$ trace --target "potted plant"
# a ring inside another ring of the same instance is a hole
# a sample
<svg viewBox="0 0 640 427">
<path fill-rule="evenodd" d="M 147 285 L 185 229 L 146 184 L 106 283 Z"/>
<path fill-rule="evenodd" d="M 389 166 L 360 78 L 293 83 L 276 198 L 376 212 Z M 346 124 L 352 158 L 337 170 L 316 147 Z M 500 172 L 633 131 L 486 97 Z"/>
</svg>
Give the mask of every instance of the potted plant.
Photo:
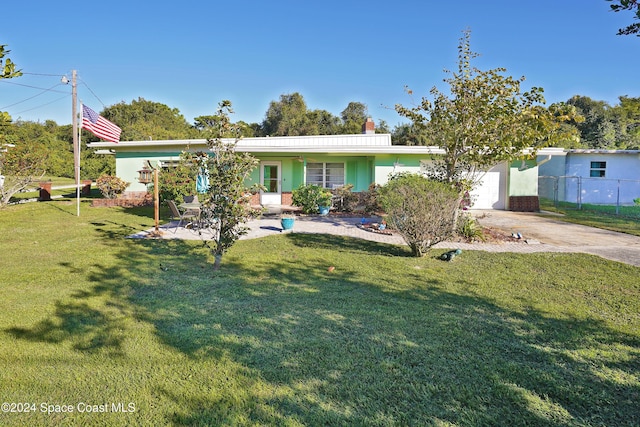
<svg viewBox="0 0 640 427">
<path fill-rule="evenodd" d="M 295 222 L 295 215 L 290 213 L 283 213 L 280 218 L 282 230 L 292 230 Z"/>
<path fill-rule="evenodd" d="M 304 184 L 292 191 L 292 197 L 293 205 L 301 207 L 303 213 L 308 214 L 318 213 L 319 211 L 324 212 L 325 215 L 328 214 L 332 198 L 332 193 L 321 186 L 314 184 Z M 320 208 L 324 206 L 324 210 Z"/>
<path fill-rule="evenodd" d="M 323 190 L 318 196 L 317 200 L 319 212 L 322 215 L 328 215 L 331 207 L 332 196 L 333 196 L 331 192 L 327 190 Z"/>
</svg>

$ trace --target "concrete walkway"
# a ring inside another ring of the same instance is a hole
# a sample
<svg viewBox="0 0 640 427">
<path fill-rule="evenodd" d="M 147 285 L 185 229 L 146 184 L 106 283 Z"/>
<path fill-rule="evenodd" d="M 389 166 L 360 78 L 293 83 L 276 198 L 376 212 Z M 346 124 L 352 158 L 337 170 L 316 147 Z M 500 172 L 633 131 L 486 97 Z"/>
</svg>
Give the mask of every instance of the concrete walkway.
<svg viewBox="0 0 640 427">
<path fill-rule="evenodd" d="M 519 232 L 523 238 L 513 242 L 481 243 L 442 242 L 433 247 L 442 249 L 457 248 L 464 250 L 481 250 L 491 252 L 514 252 L 523 253 L 546 252 L 582 252 L 633 265 L 640 266 L 640 237 L 634 236 L 558 221 L 536 213 L 529 213 L 489 210 L 490 211 L 471 211 L 481 225 L 500 230 L 508 235 Z M 362 218 L 355 217 L 325 216 L 297 216 L 293 231 L 283 231 L 278 216 L 264 216 L 246 224 L 251 230 L 240 239 L 258 238 L 292 232 L 299 233 L 313 233 L 334 234 L 359 238 L 385 243 L 404 245 L 404 241 L 396 232 L 391 235 L 379 234 L 363 230 L 357 226 Z M 201 236 L 196 231 L 182 227 L 176 229 L 174 223 L 161 226 L 163 233 L 162 238 L 171 239 L 199 240 Z M 150 230 L 131 236 L 140 238 L 149 237 Z M 367 218 L 369 222 L 376 218 Z"/>
</svg>

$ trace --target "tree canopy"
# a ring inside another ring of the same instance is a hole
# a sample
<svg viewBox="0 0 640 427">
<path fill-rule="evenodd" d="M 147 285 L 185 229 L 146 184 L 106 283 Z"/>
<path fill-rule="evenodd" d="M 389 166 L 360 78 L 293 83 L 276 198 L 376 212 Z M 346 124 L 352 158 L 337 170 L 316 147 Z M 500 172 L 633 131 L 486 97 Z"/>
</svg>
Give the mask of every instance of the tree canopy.
<svg viewBox="0 0 640 427">
<path fill-rule="evenodd" d="M 102 111 L 101 115 L 116 124 L 122 129 L 121 140 L 168 140 L 194 138 L 198 136 L 196 129 L 189 124 L 177 108 L 171 108 L 163 104 L 146 100 L 141 97 L 128 104 L 123 102 L 107 107 Z"/>
<path fill-rule="evenodd" d="M 615 12 L 626 11 L 626 10 L 630 11 L 634 13 L 634 19 L 640 20 L 640 4 L 639 0 L 606 0 L 606 1 L 614 3 L 610 5 L 611 10 Z M 640 22 L 636 22 L 625 27 L 619 29 L 617 35 L 630 35 L 634 34 L 640 37 Z"/>
<path fill-rule="evenodd" d="M 262 123 L 260 131 L 256 136 L 284 136 L 317 135 L 358 134 L 362 132 L 362 126 L 367 118 L 367 106 L 359 102 L 350 102 L 341 113 L 340 117 L 335 116 L 327 110 L 309 110 L 302 95 L 297 93 L 281 95 L 279 101 L 272 101 L 266 113 L 266 117 Z M 377 131 L 383 131 L 382 127 Z"/>
<path fill-rule="evenodd" d="M 16 66 L 8 56 L 5 60 L 5 56 L 10 53 L 10 50 L 6 49 L 7 45 L 0 45 L 0 79 L 8 79 L 18 77 L 22 75 L 22 72 L 16 68 Z"/>
<path fill-rule="evenodd" d="M 584 122 L 572 123 L 580 132 L 581 142 L 580 146 L 585 148 L 600 149 L 640 149 L 640 97 L 635 98 L 624 96 L 619 97 L 620 103 L 612 107 L 607 102 L 594 100 L 586 96 L 576 95 L 567 101 L 567 104 L 574 106 L 579 114 L 584 117 Z"/>
</svg>

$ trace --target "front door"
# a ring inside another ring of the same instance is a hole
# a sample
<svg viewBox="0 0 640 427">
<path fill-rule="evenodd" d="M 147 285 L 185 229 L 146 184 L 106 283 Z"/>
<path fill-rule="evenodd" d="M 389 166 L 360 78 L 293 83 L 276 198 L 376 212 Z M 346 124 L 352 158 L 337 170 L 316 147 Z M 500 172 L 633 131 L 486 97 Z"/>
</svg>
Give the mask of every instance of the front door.
<svg viewBox="0 0 640 427">
<path fill-rule="evenodd" d="M 261 193 L 261 205 L 281 205 L 282 201 L 281 196 L 281 162 L 273 161 L 265 162 L 261 162 L 260 169 L 261 183 L 265 188 Z"/>
</svg>

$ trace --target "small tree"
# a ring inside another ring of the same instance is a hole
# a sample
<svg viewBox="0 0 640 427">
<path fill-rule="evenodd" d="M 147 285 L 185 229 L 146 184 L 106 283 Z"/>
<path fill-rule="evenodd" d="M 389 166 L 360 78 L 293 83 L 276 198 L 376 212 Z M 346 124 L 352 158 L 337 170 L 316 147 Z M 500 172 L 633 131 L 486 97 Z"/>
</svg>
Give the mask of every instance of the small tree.
<svg viewBox="0 0 640 427">
<path fill-rule="evenodd" d="M 200 157 L 200 167 L 206 167 L 209 175 L 209 188 L 201 210 L 201 220 L 204 225 L 213 235 L 213 240 L 203 242 L 210 250 L 215 259 L 214 264 L 214 270 L 219 270 L 223 255 L 248 229 L 241 225 L 260 212 L 250 208 L 249 202 L 253 191 L 257 190 L 257 186 L 248 189 L 245 183 L 251 173 L 258 165 L 258 160 L 248 153 L 237 152 L 235 149 L 241 130 L 231 123 L 229 116 L 233 112 L 230 101 L 225 100 L 219 103 L 214 126 L 210 126 L 207 131 L 212 133 L 212 138 L 207 140 L 207 144 L 213 154 L 207 158 Z M 236 135 L 234 141 L 224 140 L 223 137 L 231 134 Z"/>
<path fill-rule="evenodd" d="M 424 97 L 418 105 L 409 108 L 399 104 L 395 106 L 396 111 L 413 122 L 414 132 L 427 137 L 431 144 L 441 147 L 445 152 L 441 159 L 434 162 L 429 175 L 439 180 L 450 182 L 464 181 L 471 189 L 482 179 L 484 172 L 500 162 L 521 158 L 526 150 L 533 149 L 532 156 L 538 146 L 553 145 L 557 139 L 578 138 L 576 130 L 568 131 L 560 125 L 563 121 L 579 119 L 573 106 L 557 104 L 544 108 L 543 88 L 533 87 L 530 91 L 522 92 L 521 87 L 524 77 L 519 79 L 502 75 L 506 71 L 503 67 L 483 72 L 471 65 L 471 59 L 479 56 L 470 49 L 470 31 L 466 30 L 458 47 L 458 72 L 447 72 L 452 76 L 444 81 L 450 85 L 450 96 L 434 87 L 431 91 L 433 102 Z"/>
<path fill-rule="evenodd" d="M 454 232 L 456 213 L 459 207 L 459 191 L 453 186 L 449 184 L 432 180 L 417 174 L 400 174 L 391 178 L 389 182 L 379 189 L 379 200 L 386 214 L 386 222 L 398 232 L 409 246 L 414 256 L 421 257 L 434 245 L 451 237 Z"/>
<path fill-rule="evenodd" d="M 46 154 L 37 148 L 23 141 L 18 141 L 9 137 L 5 134 L 4 129 L 13 121 L 8 113 L 0 111 L 0 208 L 5 207 L 13 195 L 26 188 L 45 174 L 45 168 Z M 11 52 L 6 49 L 7 45 L 0 45 L 0 79 L 9 79 L 21 76 L 22 72 L 16 69 L 15 63 L 5 56 Z"/>
<path fill-rule="evenodd" d="M 36 182 L 45 175 L 47 155 L 42 147 L 29 144 L 23 141 L 16 141 L 16 143 L 4 143 L 0 144 L 0 208 L 7 206 L 12 196 Z M 0 138 L 0 142 L 4 141 L 4 138 Z"/>
</svg>

